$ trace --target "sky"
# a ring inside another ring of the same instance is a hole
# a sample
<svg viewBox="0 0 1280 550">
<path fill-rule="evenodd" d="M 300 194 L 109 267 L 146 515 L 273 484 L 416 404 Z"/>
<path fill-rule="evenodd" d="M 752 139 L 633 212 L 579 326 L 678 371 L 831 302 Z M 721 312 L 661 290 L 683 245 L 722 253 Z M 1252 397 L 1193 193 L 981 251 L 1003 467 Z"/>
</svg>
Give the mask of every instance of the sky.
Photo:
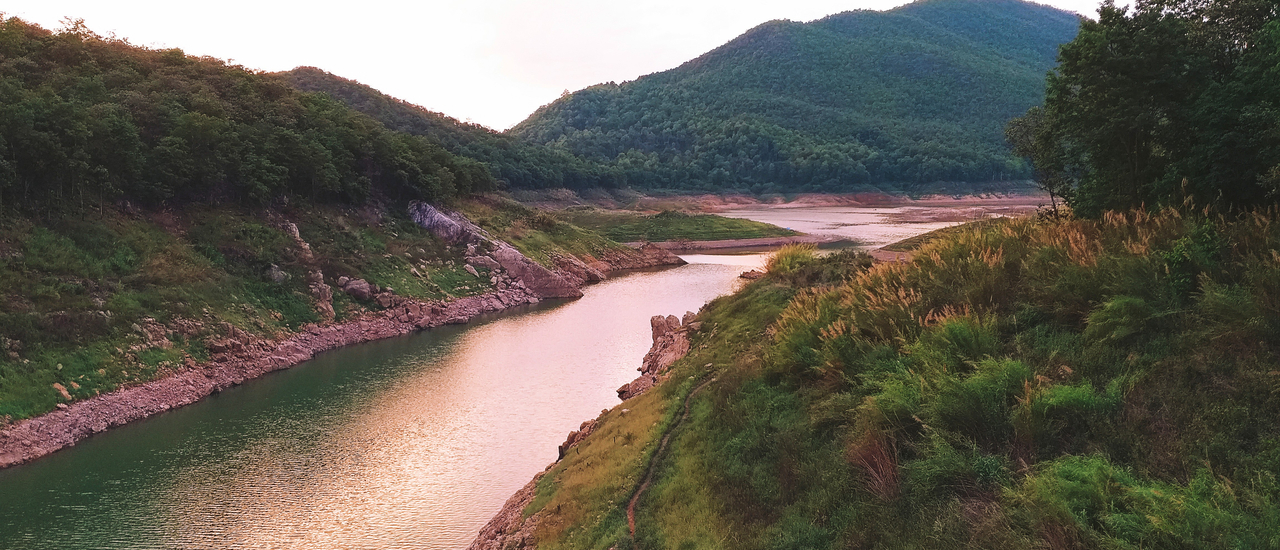
<svg viewBox="0 0 1280 550">
<path fill-rule="evenodd" d="M 180 48 L 188 54 L 215 57 L 256 70 L 279 71 L 311 65 L 437 112 L 500 130 L 507 129 L 565 92 L 608 81 L 622 82 L 677 66 L 726 42 L 758 24 L 775 19 L 809 21 L 840 12 L 861 9 L 885 10 L 907 2 L 900 0 L 507 0 L 331 1 L 223 0 L 219 2 L 178 2 L 171 0 L 4 0 L 0 12 L 55 30 L 61 28 L 64 18 L 82 19 L 96 34 L 126 39 L 136 45 L 157 48 Z M 1043 4 L 1093 17 L 1100 0 L 1039 0 Z"/>
</svg>

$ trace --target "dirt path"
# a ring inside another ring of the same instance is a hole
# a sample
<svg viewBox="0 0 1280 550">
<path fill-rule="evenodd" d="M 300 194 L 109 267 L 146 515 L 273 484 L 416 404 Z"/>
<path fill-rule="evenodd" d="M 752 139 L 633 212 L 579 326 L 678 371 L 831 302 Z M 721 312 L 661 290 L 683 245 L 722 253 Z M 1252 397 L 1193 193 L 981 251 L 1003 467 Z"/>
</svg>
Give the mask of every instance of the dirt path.
<svg viewBox="0 0 1280 550">
<path fill-rule="evenodd" d="M 634 540 L 636 532 L 636 524 L 635 519 L 638 502 L 644 492 L 651 484 L 658 465 L 668 445 L 670 439 L 683 421 L 688 417 L 691 399 L 704 387 L 716 379 L 712 378 L 699 384 L 687 395 L 684 401 L 682 415 L 669 427 L 661 440 L 660 445 L 651 458 L 648 465 L 644 478 L 629 501 L 627 507 L 627 518 L 630 535 Z"/>
</svg>

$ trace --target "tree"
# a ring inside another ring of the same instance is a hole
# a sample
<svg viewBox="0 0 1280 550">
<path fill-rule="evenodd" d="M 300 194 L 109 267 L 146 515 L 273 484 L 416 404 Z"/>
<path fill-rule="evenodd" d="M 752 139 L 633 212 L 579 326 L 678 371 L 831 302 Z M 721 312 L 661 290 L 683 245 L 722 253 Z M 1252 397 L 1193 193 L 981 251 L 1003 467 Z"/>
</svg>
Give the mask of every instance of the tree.
<svg viewBox="0 0 1280 550">
<path fill-rule="evenodd" d="M 1277 101 L 1280 96 L 1280 39 L 1277 0 L 1140 0 L 1132 12 L 1108 2 L 1100 8 L 1098 21 L 1085 21 L 1076 39 L 1061 47 L 1058 67 L 1048 75 L 1044 110 L 1033 110 L 1007 127 L 1009 141 L 1036 164 L 1037 179 L 1062 191 L 1077 214 L 1096 217 L 1106 210 L 1182 203 L 1189 198 L 1200 204 L 1228 208 L 1253 206 L 1278 197 L 1268 194 L 1272 168 L 1278 165 Z"/>
<path fill-rule="evenodd" d="M 1029 109 L 1025 115 L 1013 119 L 1006 125 L 1005 134 L 1015 154 L 1030 160 L 1035 168 L 1033 180 L 1038 187 L 1049 194 L 1053 213 L 1058 214 L 1058 199 L 1069 200 L 1072 194 L 1074 179 L 1070 175 L 1067 168 L 1067 154 L 1060 139 L 1053 134 L 1054 126 L 1045 122 L 1045 113 L 1042 107 L 1037 106 Z"/>
</svg>

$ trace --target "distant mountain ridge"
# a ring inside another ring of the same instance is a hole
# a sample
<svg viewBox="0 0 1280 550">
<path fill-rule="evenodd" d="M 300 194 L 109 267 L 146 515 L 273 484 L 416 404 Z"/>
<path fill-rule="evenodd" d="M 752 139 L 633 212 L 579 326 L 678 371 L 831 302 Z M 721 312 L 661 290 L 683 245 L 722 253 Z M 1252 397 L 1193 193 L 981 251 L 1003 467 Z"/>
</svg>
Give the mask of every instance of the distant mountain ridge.
<svg viewBox="0 0 1280 550">
<path fill-rule="evenodd" d="M 438 112 L 394 98 L 358 82 L 335 75 L 314 67 L 300 67 L 274 75 L 303 92 L 322 92 L 394 130 L 428 138 L 435 141 L 451 153 L 484 162 L 494 177 L 514 188 L 558 188 L 613 187 L 622 183 L 622 177 L 614 170 L 599 163 L 586 161 L 562 149 L 528 143 L 477 124 L 466 123 Z"/>
<path fill-rule="evenodd" d="M 864 11 L 845 12 L 808 23 L 772 20 L 677 68 L 618 85 L 611 83 L 589 87 L 547 105 L 508 132 L 516 136 L 616 166 L 633 186 L 706 190 L 744 189 L 759 192 L 848 190 L 861 187 L 900 188 L 936 181 L 979 182 L 1028 178 L 1030 167 L 1010 154 L 1001 131 L 1006 121 L 1042 101 L 1045 72 L 1054 67 L 1057 46 L 1075 37 L 1079 16 L 1046 6 L 1012 0 L 925 0 L 884 12 Z"/>
</svg>

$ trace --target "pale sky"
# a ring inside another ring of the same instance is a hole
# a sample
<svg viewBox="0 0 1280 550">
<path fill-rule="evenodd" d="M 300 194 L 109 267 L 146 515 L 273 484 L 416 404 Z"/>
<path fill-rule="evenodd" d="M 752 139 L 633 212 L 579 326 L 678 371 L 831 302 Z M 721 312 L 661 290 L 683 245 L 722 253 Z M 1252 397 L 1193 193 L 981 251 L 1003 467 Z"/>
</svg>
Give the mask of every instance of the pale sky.
<svg viewBox="0 0 1280 550">
<path fill-rule="evenodd" d="M 307 64 L 367 84 L 390 95 L 463 120 L 470 120 L 502 131 L 562 94 L 607 81 L 621 82 L 674 67 L 728 41 L 760 23 L 774 19 L 807 21 L 854 9 L 888 9 L 907 2 L 900 0 L 539 0 L 479 0 L 396 2 L 386 0 L 283 2 L 268 0 L 223 0 L 219 2 L 185 2 L 170 0 L 7 0 L 0 4 L 0 11 L 56 31 L 64 17 L 79 18 L 100 35 L 115 35 L 137 45 L 158 48 L 180 47 L 188 54 L 221 58 L 252 69 L 278 72 Z M 1040 0 L 1044 4 L 1094 17 L 1099 0 Z"/>
</svg>

